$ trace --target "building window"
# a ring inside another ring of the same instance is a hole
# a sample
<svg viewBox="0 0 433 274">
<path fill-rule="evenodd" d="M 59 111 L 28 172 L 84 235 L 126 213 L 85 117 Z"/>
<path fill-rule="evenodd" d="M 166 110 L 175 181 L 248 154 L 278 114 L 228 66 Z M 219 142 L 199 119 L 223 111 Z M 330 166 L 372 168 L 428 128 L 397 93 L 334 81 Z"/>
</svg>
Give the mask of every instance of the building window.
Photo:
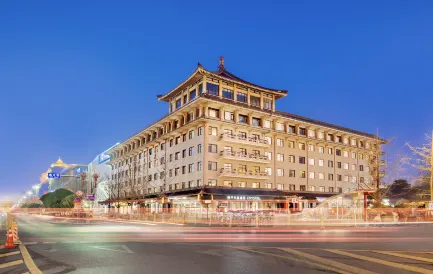
<svg viewBox="0 0 433 274">
<path fill-rule="evenodd" d="M 175 145 L 179 144 L 180 142 L 180 136 L 179 136 L 175 138 Z M 151 154 L 152 153 L 148 154 L 151 155 Z"/>
<path fill-rule="evenodd" d="M 356 183 L 357 181 L 357 177 L 355 176 L 351 176 L 351 181 L 352 183 Z"/>
<path fill-rule="evenodd" d="M 291 191 L 295 191 L 296 190 L 296 186 L 293 184 L 289 184 L 289 190 Z"/>
<path fill-rule="evenodd" d="M 213 162 L 209 161 L 208 164 L 208 170 L 212 171 L 216 171 L 217 169 L 217 162 Z"/>
<path fill-rule="evenodd" d="M 319 189 L 320 192 L 325 192 L 325 187 L 324 186 L 320 186 Z"/>
<path fill-rule="evenodd" d="M 264 183 L 264 188 L 271 189 L 272 189 L 272 183 Z"/>
<path fill-rule="evenodd" d="M 356 140 L 355 139 L 351 139 L 351 144 L 352 146 L 356 146 Z"/>
<path fill-rule="evenodd" d="M 271 121 L 267 120 L 264 120 L 263 123 L 263 127 L 266 128 L 271 128 Z"/>
<path fill-rule="evenodd" d="M 262 119 L 253 117 L 252 120 L 252 125 L 255 126 L 261 126 L 261 120 Z"/>
<path fill-rule="evenodd" d="M 197 147 L 197 153 L 201 153 L 202 151 L 202 144 L 198 144 Z"/>
<path fill-rule="evenodd" d="M 278 168 L 277 171 L 277 176 L 281 177 L 284 176 L 284 169 L 280 168 Z"/>
<path fill-rule="evenodd" d="M 289 170 L 289 177 L 295 177 L 295 170 Z"/>
<path fill-rule="evenodd" d="M 264 105 L 263 108 L 266 109 L 272 109 L 272 100 L 268 98 L 264 98 L 263 101 Z"/>
<path fill-rule="evenodd" d="M 209 144 L 208 147 L 208 152 L 215 153 L 217 153 L 217 145 L 215 144 Z"/>
<path fill-rule="evenodd" d="M 318 164 L 321 168 L 322 167 L 324 166 L 324 160 L 323 159 L 319 159 Z"/>
<path fill-rule="evenodd" d="M 252 188 L 260 188 L 260 183 L 257 182 L 253 182 L 252 184 Z"/>
<path fill-rule="evenodd" d="M 182 150 L 182 158 L 185 158 L 186 156 L 186 149 Z"/>
<path fill-rule="evenodd" d="M 202 169 L 202 162 L 200 161 L 201 162 L 197 162 L 197 171 L 201 171 Z"/>
<path fill-rule="evenodd" d="M 188 172 L 190 173 L 194 172 L 194 164 L 189 164 L 188 168 Z"/>
<path fill-rule="evenodd" d="M 337 162 L 337 168 L 342 168 L 342 163 L 341 162 Z"/>
<path fill-rule="evenodd" d="M 232 112 L 225 111 L 224 115 L 225 119 L 225 120 L 234 121 L 234 113 Z"/>
<path fill-rule="evenodd" d="M 210 117 L 219 118 L 219 110 L 217 109 L 212 108 L 208 108 L 208 114 Z"/>
<path fill-rule="evenodd" d="M 315 173 L 313 172 L 309 172 L 309 179 L 314 179 L 315 177 Z"/>
<path fill-rule="evenodd" d="M 277 184 L 277 189 L 280 190 L 284 190 L 284 185 L 280 183 Z"/>
<path fill-rule="evenodd" d="M 277 138 L 276 141 L 276 145 L 280 147 L 283 147 L 284 145 L 284 140 L 282 139 Z"/>
<path fill-rule="evenodd" d="M 299 135 L 304 135 L 305 137 L 306 133 L 306 129 L 304 128 L 299 128 Z"/>
<path fill-rule="evenodd" d="M 282 131 L 284 131 L 284 124 L 282 123 L 278 123 L 278 121 L 275 125 L 275 130 Z"/>
<path fill-rule="evenodd" d="M 237 93 L 237 98 L 236 98 L 238 102 L 247 103 L 247 95 L 246 93 L 238 92 Z"/>
<path fill-rule="evenodd" d="M 310 137 L 314 138 L 315 136 L 315 131 L 310 129 L 308 131 L 308 137 Z"/>
<path fill-rule="evenodd" d="M 292 134 L 296 133 L 296 127 L 292 125 L 289 125 L 288 132 L 290 133 L 294 133 Z"/>
<path fill-rule="evenodd" d="M 327 137 L 327 141 L 334 141 L 334 135 L 332 134 L 328 134 Z"/>
<path fill-rule="evenodd" d="M 224 186 L 227 187 L 232 187 L 232 181 L 227 180 L 227 182 L 225 179 L 224 184 Z"/>
<path fill-rule="evenodd" d="M 320 172 L 318 173 L 318 177 L 320 180 L 324 180 L 325 178 L 324 173 Z"/>
<path fill-rule="evenodd" d="M 306 171 L 300 171 L 300 178 L 306 178 Z"/>
<path fill-rule="evenodd" d="M 340 149 L 336 149 L 336 154 L 337 156 L 341 156 L 341 150 Z"/>
<path fill-rule="evenodd" d="M 359 165 L 359 171 L 364 171 L 364 166 L 363 165 Z"/>
<path fill-rule="evenodd" d="M 348 157 L 349 155 L 348 151 L 343 151 L 343 155 L 344 157 Z"/>
<path fill-rule="evenodd" d="M 209 179 L 208 182 L 208 186 L 217 186 L 217 180 L 215 179 Z"/>
<path fill-rule="evenodd" d="M 284 154 L 280 153 L 277 153 L 277 161 L 283 162 L 284 160 Z"/>
<path fill-rule="evenodd" d="M 349 164 L 347 163 L 343 163 L 343 168 L 347 170 L 349 169 Z"/>
<path fill-rule="evenodd" d="M 194 136 L 194 130 L 190 130 L 192 131 L 189 131 L 189 139 L 192 139 Z"/>
<path fill-rule="evenodd" d="M 363 154 L 360 153 L 358 156 L 358 157 L 361 161 L 363 158 Z"/>
<path fill-rule="evenodd" d="M 265 173 L 270 176 L 271 174 L 272 176 L 272 168 L 268 167 L 265 168 Z"/>
<path fill-rule="evenodd" d="M 196 98 L 196 90 L 194 89 L 195 90 L 191 90 L 190 93 L 190 101 Z"/>
<path fill-rule="evenodd" d="M 222 94 L 224 98 L 233 100 L 234 98 L 233 94 L 233 90 L 225 89 L 223 87 L 222 92 L 224 94 Z"/>
<path fill-rule="evenodd" d="M 248 116 L 240 114 L 239 115 L 239 123 L 248 123 Z"/>
<path fill-rule="evenodd" d="M 218 131 L 216 127 L 209 127 L 209 135 L 217 136 L 217 131 Z"/>
<path fill-rule="evenodd" d="M 353 152 L 351 154 L 352 159 L 356 159 L 356 154 L 357 153 Z"/>
<path fill-rule="evenodd" d="M 291 148 L 295 148 L 295 142 L 293 141 L 288 141 L 288 147 Z"/>
<path fill-rule="evenodd" d="M 176 106 L 176 110 L 177 109 L 181 107 L 181 99 L 176 100 L 176 104 L 175 102 Z"/>
<path fill-rule="evenodd" d="M 193 153 L 194 147 L 190 147 L 188 153 L 189 156 L 193 156 Z"/>
<path fill-rule="evenodd" d="M 206 85 L 207 93 L 211 95 L 219 96 L 219 86 L 211 83 L 207 83 Z"/>
<path fill-rule="evenodd" d="M 351 167 L 353 171 L 356 171 L 356 164 L 352 164 Z"/>
<path fill-rule="evenodd" d="M 306 185 L 300 185 L 300 191 L 306 191 Z"/>
<path fill-rule="evenodd" d="M 333 148 L 328 148 L 328 154 L 332 155 L 333 153 Z"/>
<path fill-rule="evenodd" d="M 198 130 L 198 136 L 204 135 L 203 134 L 203 127 L 199 127 Z"/>
<path fill-rule="evenodd" d="M 333 174 L 329 173 L 328 176 L 328 180 L 333 181 L 334 179 Z"/>
<path fill-rule="evenodd" d="M 332 160 L 328 160 L 328 167 L 332 167 L 331 168 L 335 165 L 333 165 L 333 161 Z"/>
<path fill-rule="evenodd" d="M 271 137 L 265 136 L 264 139 L 265 140 L 267 144 L 272 144 L 272 138 Z"/>
<path fill-rule="evenodd" d="M 301 164 L 305 164 L 305 157 L 301 156 L 299 156 L 299 163 Z"/>
<path fill-rule="evenodd" d="M 344 175 L 344 179 L 342 179 L 346 182 L 350 181 L 349 180 L 349 176 L 348 175 Z"/>
<path fill-rule="evenodd" d="M 255 106 L 260 107 L 260 97 L 258 97 L 250 95 L 250 104 L 251 106 Z"/>
<path fill-rule="evenodd" d="M 182 174 L 186 174 L 186 166 L 182 166 Z"/>
<path fill-rule="evenodd" d="M 308 144 L 308 151 L 313 152 L 314 152 L 314 145 L 312 144 Z"/>
<path fill-rule="evenodd" d="M 305 143 L 298 143 L 298 148 L 301 150 L 305 150 Z"/>
<path fill-rule="evenodd" d="M 319 146 L 318 149 L 319 154 L 320 153 L 324 153 L 324 147 L 323 146 Z"/>
<path fill-rule="evenodd" d="M 295 156 L 293 155 L 289 155 L 288 161 L 291 163 L 295 163 Z"/>
<path fill-rule="evenodd" d="M 315 159 L 313 158 L 309 158 L 308 161 L 309 161 L 309 165 L 315 165 Z"/>
<path fill-rule="evenodd" d="M 237 186 L 241 188 L 246 188 L 247 184 L 247 183 L 243 181 L 239 181 L 241 182 L 238 182 Z"/>
<path fill-rule="evenodd" d="M 186 134 L 183 134 L 182 137 L 182 141 L 185 142 L 186 142 L 187 138 L 186 139 Z"/>
<path fill-rule="evenodd" d="M 272 153 L 270 152 L 265 152 L 265 156 L 269 159 L 267 160 L 272 160 Z"/>
<path fill-rule="evenodd" d="M 310 186 L 310 191 L 315 191 L 315 186 Z"/>
</svg>

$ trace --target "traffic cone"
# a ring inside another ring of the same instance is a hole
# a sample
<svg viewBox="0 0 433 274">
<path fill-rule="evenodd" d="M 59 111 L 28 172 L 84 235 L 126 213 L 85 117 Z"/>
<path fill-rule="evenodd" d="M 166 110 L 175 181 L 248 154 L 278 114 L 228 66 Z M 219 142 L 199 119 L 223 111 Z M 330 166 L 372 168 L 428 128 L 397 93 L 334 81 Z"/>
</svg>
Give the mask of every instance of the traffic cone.
<svg viewBox="0 0 433 274">
<path fill-rule="evenodd" d="M 7 240 L 4 246 L 6 248 L 11 249 L 16 247 L 13 240 L 13 234 L 11 229 L 8 230 Z"/>
</svg>

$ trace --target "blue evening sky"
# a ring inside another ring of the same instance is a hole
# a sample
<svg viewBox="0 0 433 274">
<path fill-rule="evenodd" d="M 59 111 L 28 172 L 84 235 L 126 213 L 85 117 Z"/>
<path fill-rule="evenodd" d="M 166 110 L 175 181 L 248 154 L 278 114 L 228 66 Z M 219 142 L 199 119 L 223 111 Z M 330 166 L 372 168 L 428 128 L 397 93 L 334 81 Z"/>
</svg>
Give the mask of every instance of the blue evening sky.
<svg viewBox="0 0 433 274">
<path fill-rule="evenodd" d="M 264 86 L 289 90 L 288 96 L 277 102 L 277 109 L 372 133 L 378 128 L 381 136 L 385 138 L 396 137 L 397 148 L 406 141 L 421 142 L 424 134 L 433 129 L 433 1 L 427 1 L 189 1 L 5 1 L 0 1 L 0 140 L 2 149 L 0 160 L 0 199 L 6 195 L 22 193 L 38 182 L 41 173 L 60 156 L 67 163 L 89 163 L 96 155 L 117 142 L 125 139 L 168 112 L 167 104 L 156 101 L 156 95 L 169 91 L 193 72 L 198 61 L 209 69 L 217 69 L 219 55 L 225 56 L 227 70 L 245 79 Z"/>
</svg>

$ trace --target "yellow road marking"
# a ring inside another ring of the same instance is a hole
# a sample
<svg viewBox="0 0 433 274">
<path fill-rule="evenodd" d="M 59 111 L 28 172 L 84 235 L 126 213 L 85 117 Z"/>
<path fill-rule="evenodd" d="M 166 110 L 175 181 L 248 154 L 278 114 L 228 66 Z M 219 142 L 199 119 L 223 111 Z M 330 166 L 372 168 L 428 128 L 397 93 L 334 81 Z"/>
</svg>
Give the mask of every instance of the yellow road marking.
<svg viewBox="0 0 433 274">
<path fill-rule="evenodd" d="M 6 268 L 12 266 L 18 265 L 23 263 L 23 260 L 15 260 L 17 261 L 13 261 L 6 263 L 0 264 L 0 269 L 2 268 Z"/>
<path fill-rule="evenodd" d="M 27 249 L 23 244 L 19 245 L 19 248 L 23 257 L 25 263 L 28 269 L 31 274 L 42 274 L 42 273 L 36 265 L 30 255 Z"/>
<path fill-rule="evenodd" d="M 386 251 L 375 251 L 373 252 L 378 253 L 393 256 L 410 259 L 420 261 L 426 262 L 433 263 L 433 259 L 420 257 L 409 255 L 398 253 Z"/>
<path fill-rule="evenodd" d="M 20 254 L 20 251 L 16 251 L 7 253 L 3 254 L 0 254 L 0 258 L 3 257 L 10 256 L 18 254 Z"/>
<path fill-rule="evenodd" d="M 329 252 L 341 255 L 358 259 L 376 263 L 385 265 L 397 268 L 403 269 L 414 272 L 420 273 L 433 274 L 433 271 L 425 269 L 398 263 L 383 260 L 364 256 L 347 252 L 341 251 L 342 250 L 327 249 L 323 249 Z"/>
<path fill-rule="evenodd" d="M 337 268 L 347 271 L 350 273 L 369 274 L 373 274 L 376 272 L 372 272 L 352 266 L 338 262 L 336 261 L 323 258 L 310 254 L 296 250 L 289 248 L 277 248 L 279 249 L 299 256 L 304 257 L 313 261 L 314 261 Z"/>
<path fill-rule="evenodd" d="M 342 270 L 324 265 L 306 261 L 298 259 L 291 257 L 275 254 L 270 253 L 266 252 L 263 252 L 246 248 L 232 246 L 228 246 L 228 247 L 241 250 L 252 252 L 265 255 L 268 255 L 285 259 L 292 260 L 298 262 L 307 264 L 312 265 L 321 269 L 322 269 L 335 272 L 336 273 L 344 274 L 348 274 L 351 272 L 346 272 Z"/>
</svg>

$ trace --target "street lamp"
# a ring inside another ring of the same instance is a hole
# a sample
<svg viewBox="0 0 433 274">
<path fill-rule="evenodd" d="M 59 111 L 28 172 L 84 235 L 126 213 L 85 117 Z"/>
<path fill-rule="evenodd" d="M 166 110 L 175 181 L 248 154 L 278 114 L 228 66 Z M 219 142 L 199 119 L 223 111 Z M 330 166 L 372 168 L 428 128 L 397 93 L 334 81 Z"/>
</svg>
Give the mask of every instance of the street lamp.
<svg viewBox="0 0 433 274">
<path fill-rule="evenodd" d="M 36 186 L 35 184 L 32 188 L 35 190 L 35 194 L 38 198 L 39 194 L 39 191 L 40 185 L 38 184 Z"/>
<path fill-rule="evenodd" d="M 82 182 L 82 187 L 81 188 L 83 191 L 84 193 L 84 182 L 86 178 L 86 176 L 87 176 L 85 172 L 82 172 L 80 176 L 81 176 Z"/>
<path fill-rule="evenodd" d="M 91 193 L 95 192 L 93 193 L 96 194 L 97 182 L 97 181 L 99 177 L 99 175 L 95 172 L 93 175 L 94 181 L 94 185 L 92 185 Z"/>
</svg>

